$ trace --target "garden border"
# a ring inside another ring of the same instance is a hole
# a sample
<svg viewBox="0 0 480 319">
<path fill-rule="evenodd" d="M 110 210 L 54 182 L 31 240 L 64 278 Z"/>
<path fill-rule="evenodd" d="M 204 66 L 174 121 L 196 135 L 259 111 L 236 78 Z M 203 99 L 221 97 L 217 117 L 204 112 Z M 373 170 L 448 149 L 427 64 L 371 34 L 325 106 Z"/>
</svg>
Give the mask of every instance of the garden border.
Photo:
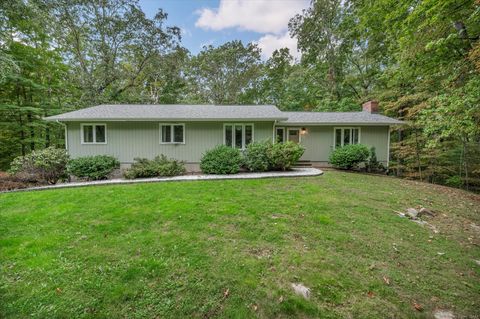
<svg viewBox="0 0 480 319">
<path fill-rule="evenodd" d="M 123 184 L 149 183 L 160 182 L 189 181 L 214 180 L 256 179 L 271 178 L 299 177 L 318 176 L 323 174 L 322 170 L 315 168 L 294 168 L 289 171 L 252 172 L 244 172 L 236 174 L 226 175 L 209 175 L 205 174 L 193 175 L 183 175 L 171 177 L 146 178 L 134 179 L 130 180 L 126 179 L 118 179 L 95 181 L 76 182 L 70 183 L 65 183 L 27 188 L 10 190 L 0 192 L 1 193 L 6 193 L 28 191 L 33 191 L 54 189 L 90 186 L 112 185 Z"/>
</svg>

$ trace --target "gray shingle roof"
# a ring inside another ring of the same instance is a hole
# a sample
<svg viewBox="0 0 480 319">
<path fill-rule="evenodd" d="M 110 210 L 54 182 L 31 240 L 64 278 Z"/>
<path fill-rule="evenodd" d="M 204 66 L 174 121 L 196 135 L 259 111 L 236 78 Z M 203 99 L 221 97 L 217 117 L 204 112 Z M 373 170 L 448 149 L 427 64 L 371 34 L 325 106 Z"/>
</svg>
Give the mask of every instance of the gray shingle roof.
<svg viewBox="0 0 480 319">
<path fill-rule="evenodd" d="M 380 114 L 365 112 L 360 112 L 282 112 L 289 120 L 282 121 L 278 124 L 337 124 L 360 125 L 364 124 L 375 125 L 388 125 L 403 124 L 404 122 Z"/>
<path fill-rule="evenodd" d="M 161 120 L 170 121 L 213 121 L 226 120 L 277 121 L 281 124 L 290 125 L 312 124 L 323 125 L 335 124 L 378 125 L 391 125 L 405 123 L 379 114 L 364 112 L 282 112 L 273 105 L 145 105 L 119 104 L 117 105 L 100 105 L 45 118 L 46 120 L 55 121 L 153 121 Z"/>
<path fill-rule="evenodd" d="M 197 121 L 222 120 L 286 120 L 286 116 L 273 105 L 145 105 L 119 104 L 117 105 L 100 105 L 79 110 L 45 118 L 47 120 L 69 121 L 96 120 L 103 120 L 107 121 L 124 120 L 136 121 L 149 120 L 182 120 Z"/>
</svg>

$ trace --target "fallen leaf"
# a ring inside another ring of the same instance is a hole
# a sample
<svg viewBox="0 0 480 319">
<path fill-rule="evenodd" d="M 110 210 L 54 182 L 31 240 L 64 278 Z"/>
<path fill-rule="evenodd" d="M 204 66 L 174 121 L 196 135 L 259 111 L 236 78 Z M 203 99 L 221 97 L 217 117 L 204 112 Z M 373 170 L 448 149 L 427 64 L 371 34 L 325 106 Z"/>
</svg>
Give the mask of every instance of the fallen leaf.
<svg viewBox="0 0 480 319">
<path fill-rule="evenodd" d="M 228 298 L 228 297 L 230 293 L 228 287 L 224 292 L 223 296 L 225 297 L 223 298 Z"/>
<path fill-rule="evenodd" d="M 253 303 L 252 308 L 255 312 L 258 310 L 258 306 L 255 304 L 254 305 Z"/>
<path fill-rule="evenodd" d="M 390 279 L 388 277 L 384 276 L 383 277 L 384 282 L 388 285 L 390 285 Z"/>
<path fill-rule="evenodd" d="M 416 310 L 421 312 L 422 310 L 423 312 L 423 306 L 415 302 L 414 303 L 413 305 Z"/>
<path fill-rule="evenodd" d="M 284 297 L 282 296 L 280 296 L 278 300 L 280 304 L 281 303 L 284 301 Z"/>
<path fill-rule="evenodd" d="M 373 298 L 375 294 L 371 291 L 367 291 L 369 292 L 367 294 L 369 298 Z"/>
</svg>

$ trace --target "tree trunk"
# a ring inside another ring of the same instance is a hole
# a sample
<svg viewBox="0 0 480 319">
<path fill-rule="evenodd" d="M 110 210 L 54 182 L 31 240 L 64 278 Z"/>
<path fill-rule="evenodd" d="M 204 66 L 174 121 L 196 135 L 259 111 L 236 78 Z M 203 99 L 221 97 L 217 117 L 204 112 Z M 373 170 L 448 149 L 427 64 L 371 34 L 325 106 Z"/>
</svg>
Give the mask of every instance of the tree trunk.
<svg viewBox="0 0 480 319">
<path fill-rule="evenodd" d="M 420 159 L 420 148 L 418 138 L 418 131 L 416 128 L 414 131 L 415 136 L 416 152 L 416 157 L 418 169 L 420 181 L 423 181 L 422 175 L 422 171 Z"/>
<path fill-rule="evenodd" d="M 35 149 L 35 132 L 33 124 L 33 120 L 31 112 L 28 112 L 27 118 L 30 125 L 29 132 L 30 130 L 30 151 L 36 150 Z"/>
</svg>

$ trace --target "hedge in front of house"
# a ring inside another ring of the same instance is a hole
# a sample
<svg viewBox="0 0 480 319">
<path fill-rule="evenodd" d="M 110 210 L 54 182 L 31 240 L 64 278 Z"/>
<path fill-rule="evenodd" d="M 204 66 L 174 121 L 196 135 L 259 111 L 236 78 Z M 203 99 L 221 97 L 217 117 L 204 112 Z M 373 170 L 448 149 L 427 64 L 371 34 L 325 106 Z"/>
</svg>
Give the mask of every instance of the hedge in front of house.
<svg viewBox="0 0 480 319">
<path fill-rule="evenodd" d="M 183 162 L 173 159 L 169 159 L 163 154 L 159 156 L 156 156 L 153 160 L 149 160 L 144 158 L 135 158 L 135 163 L 132 164 L 131 168 L 127 169 L 124 173 L 124 177 L 128 179 L 140 178 L 159 177 L 164 177 L 175 176 L 183 174 L 186 170 Z"/>
<path fill-rule="evenodd" d="M 362 144 L 350 144 L 345 146 L 337 148 L 330 154 L 329 161 L 334 167 L 342 169 L 352 169 L 358 167 L 358 165 L 367 161 L 370 155 L 368 147 Z"/>
<path fill-rule="evenodd" d="M 36 182 L 54 184 L 59 180 L 66 177 L 66 166 L 70 156 L 67 154 L 66 150 L 53 147 L 49 147 L 42 150 L 36 150 L 24 156 L 19 156 L 14 159 L 11 164 L 10 173 L 14 175 L 21 180 L 31 182 Z"/>
<path fill-rule="evenodd" d="M 270 170 L 281 170 L 283 171 L 290 170 L 294 164 L 298 162 L 305 150 L 302 145 L 291 141 L 287 141 L 282 143 L 275 143 L 271 145 L 268 156 L 270 163 Z"/>
<path fill-rule="evenodd" d="M 248 145 L 245 153 L 244 164 L 247 169 L 251 171 L 257 172 L 261 172 L 270 170 L 271 166 L 271 161 L 269 155 L 273 144 L 269 141 L 265 141 L 263 142 L 255 142 Z"/>
<path fill-rule="evenodd" d="M 210 174 L 234 174 L 238 173 L 243 163 L 243 159 L 240 150 L 224 145 L 219 145 L 214 148 L 208 151 L 203 155 L 201 160 L 200 167 L 203 173 Z"/>
<path fill-rule="evenodd" d="M 67 166 L 68 173 L 81 179 L 90 180 L 97 180 L 106 179 L 110 173 L 120 165 L 119 161 L 114 157 L 106 155 L 98 155 L 92 156 L 81 157 L 74 159 L 70 160 Z"/>
</svg>

